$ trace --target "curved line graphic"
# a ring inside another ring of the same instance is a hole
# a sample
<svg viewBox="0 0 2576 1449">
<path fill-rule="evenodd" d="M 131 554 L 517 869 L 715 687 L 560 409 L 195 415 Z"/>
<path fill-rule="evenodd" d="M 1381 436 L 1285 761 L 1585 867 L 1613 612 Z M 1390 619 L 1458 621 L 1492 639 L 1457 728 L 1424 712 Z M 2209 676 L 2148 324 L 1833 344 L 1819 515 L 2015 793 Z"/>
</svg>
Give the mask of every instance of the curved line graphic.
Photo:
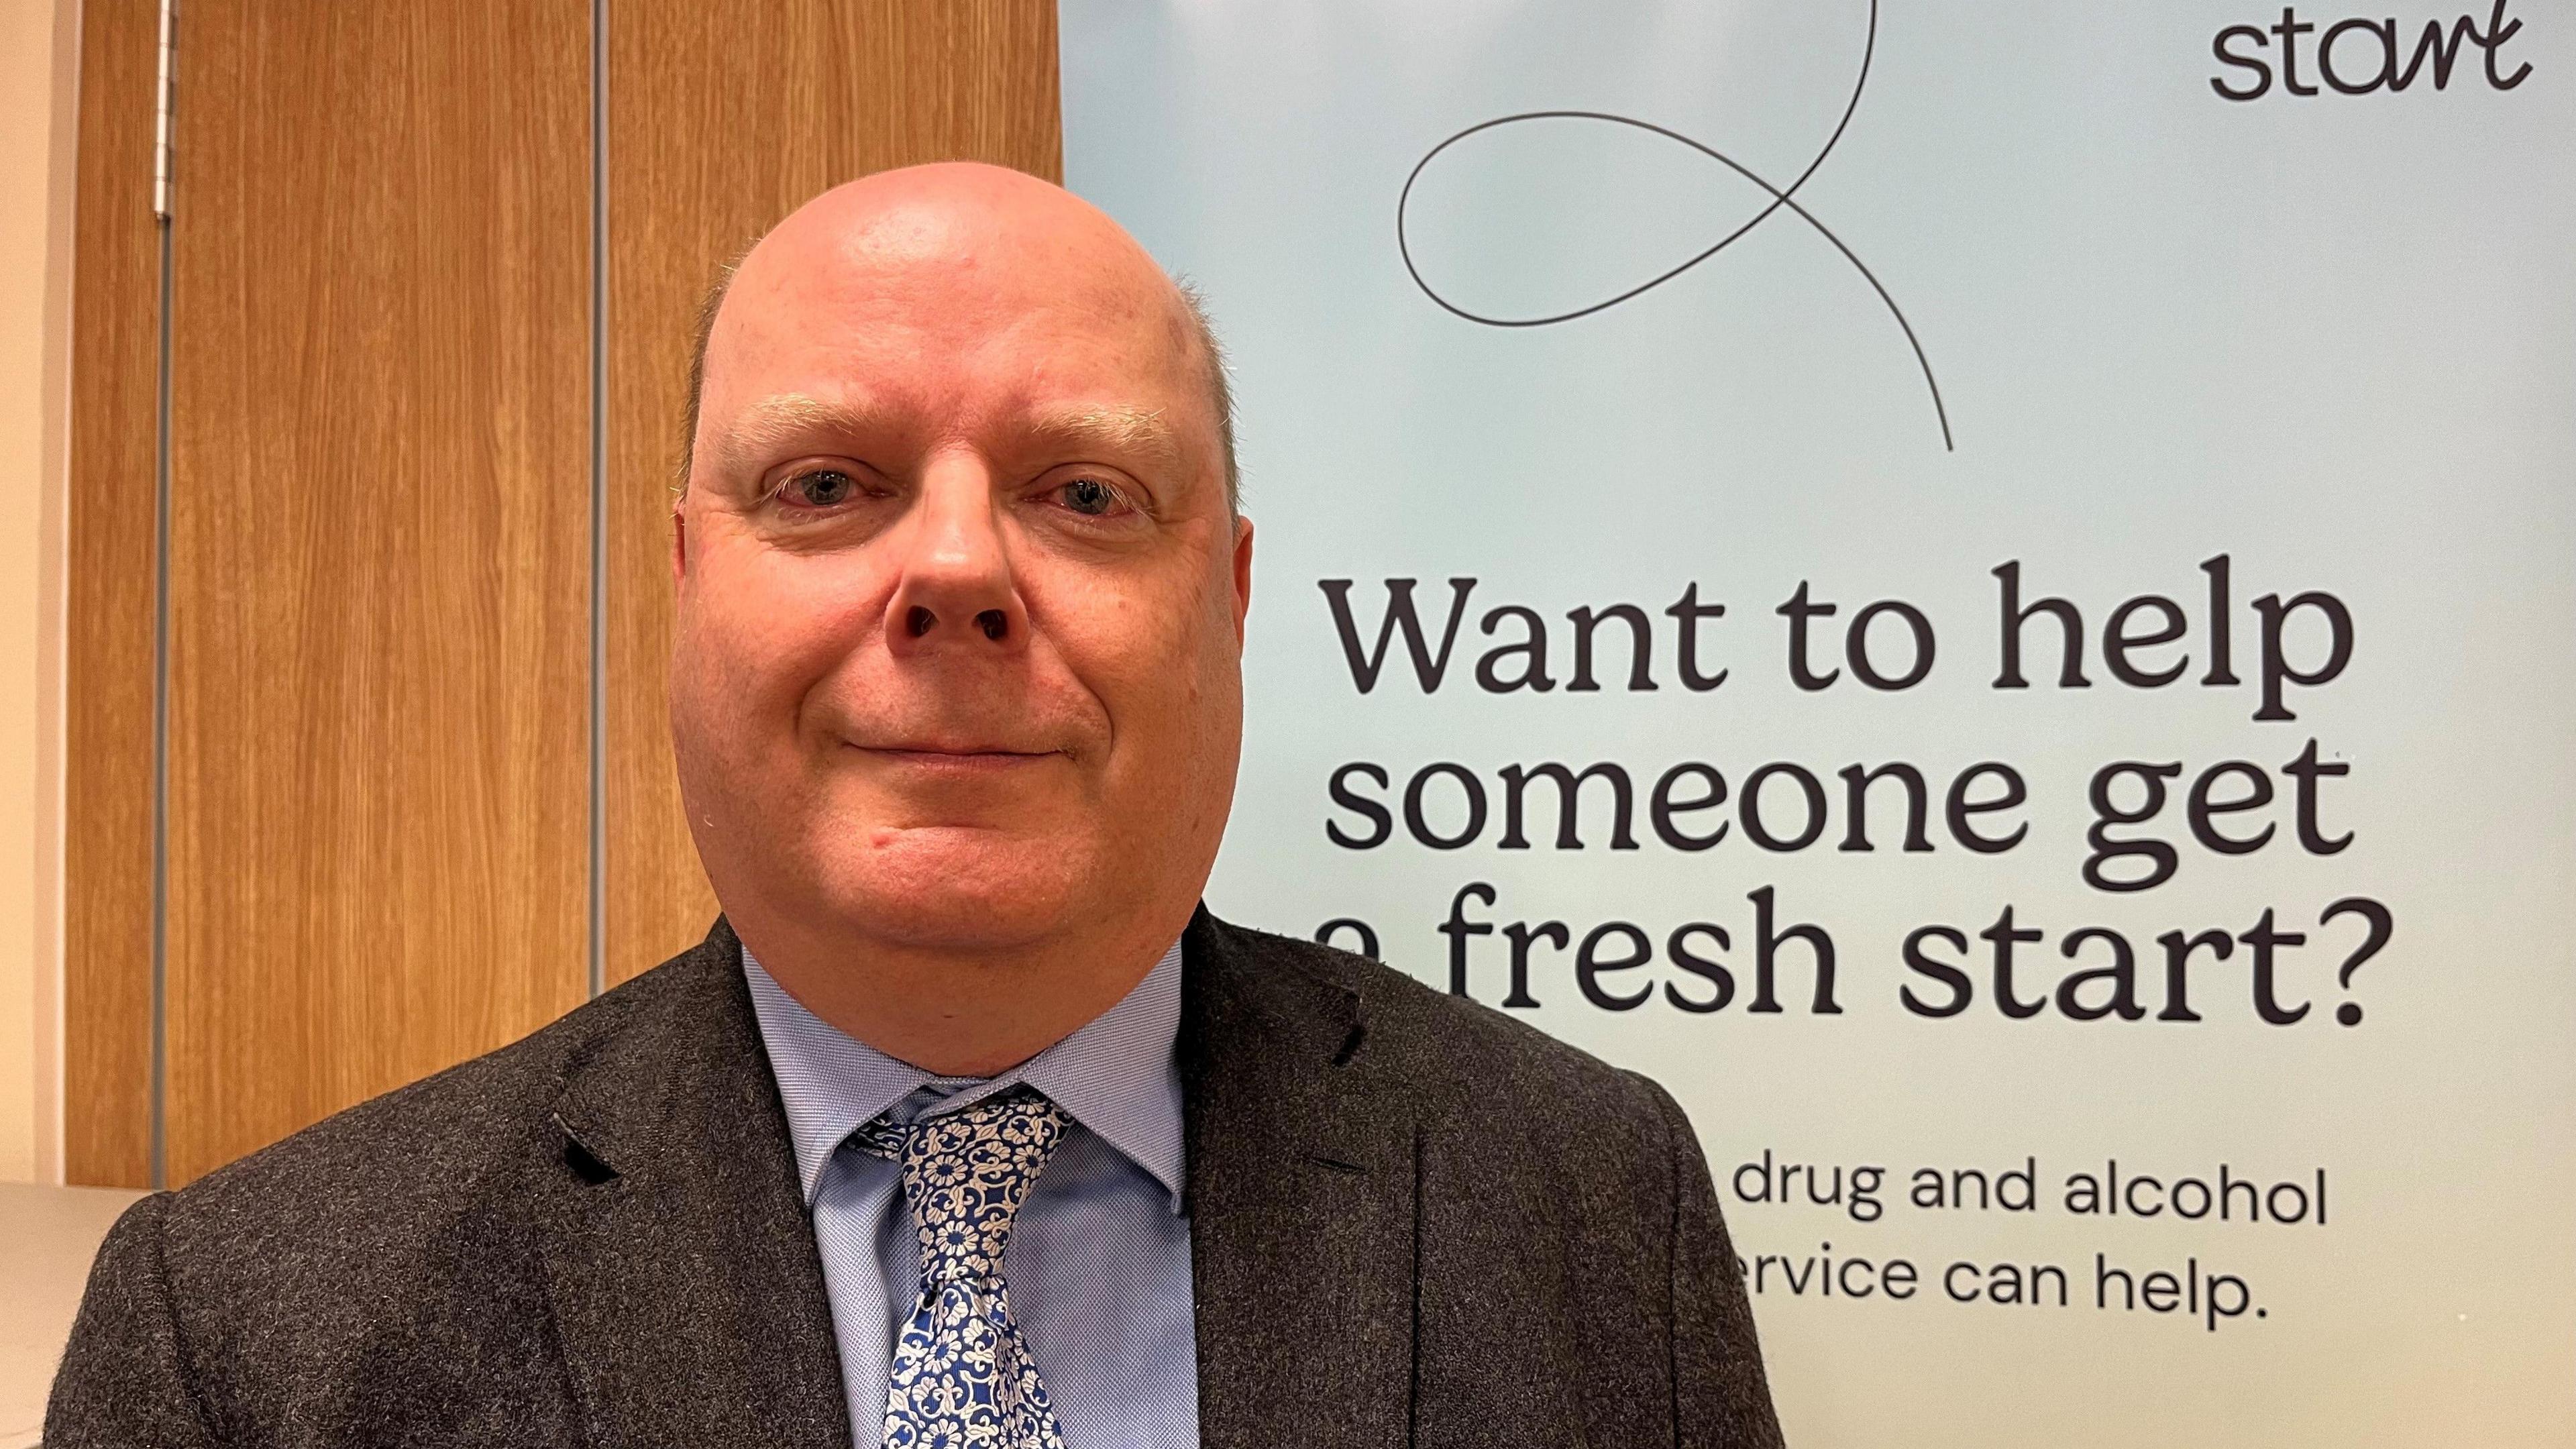
<svg viewBox="0 0 2576 1449">
<path fill-rule="evenodd" d="M 1836 248 L 1867 282 L 1896 321 L 1914 355 L 1935 409 L 1945 450 L 1956 450 L 1938 383 L 1919 338 L 1887 288 L 1840 237 L 1794 198 L 1844 136 L 1864 94 L 1874 56 L 1879 0 L 1870 0 L 1867 37 L 1856 80 L 1839 121 L 1820 149 L 1786 188 L 1779 187 L 1720 151 L 1672 129 L 1632 117 L 1590 110 L 1543 110 L 1517 113 L 1474 124 L 1445 138 L 1422 157 L 1408 175 L 1398 198 L 1397 237 L 1402 262 L 1416 287 L 1439 307 L 1465 320 L 1497 328 L 1535 328 L 1574 320 L 1612 308 L 1665 284 L 1717 255 L 1785 207 Z M 1587 120 L 1631 127 L 1680 143 L 1722 164 L 1769 194 L 1772 200 L 1754 216 L 1680 264 L 1604 300 L 1562 313 L 1520 318 L 1489 316 L 1464 308 L 1440 294 L 1422 274 L 1410 252 L 1407 219 L 1411 191 L 1425 169 L 1443 152 L 1471 136 L 1505 126 L 1543 120 Z"/>
</svg>

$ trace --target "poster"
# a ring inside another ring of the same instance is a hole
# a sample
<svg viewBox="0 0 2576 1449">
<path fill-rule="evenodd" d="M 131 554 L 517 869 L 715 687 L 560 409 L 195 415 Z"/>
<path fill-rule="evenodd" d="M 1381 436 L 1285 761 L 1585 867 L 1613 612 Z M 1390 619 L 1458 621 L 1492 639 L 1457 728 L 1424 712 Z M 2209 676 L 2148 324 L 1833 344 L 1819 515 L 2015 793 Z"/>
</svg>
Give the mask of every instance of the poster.
<svg viewBox="0 0 2576 1449">
<path fill-rule="evenodd" d="M 1232 919 L 1337 941 L 1663 1081 L 1693 1115 L 1736 1237 L 1791 1443 L 1877 1445 L 2564 1445 L 2576 1441 L 2576 244 L 2576 13 L 2529 3 L 2381 10 L 2181 3 L 1066 4 L 1062 8 L 1067 178 L 1203 291 L 1230 348 L 1257 556 L 1243 781 L 1210 902 Z"/>
</svg>

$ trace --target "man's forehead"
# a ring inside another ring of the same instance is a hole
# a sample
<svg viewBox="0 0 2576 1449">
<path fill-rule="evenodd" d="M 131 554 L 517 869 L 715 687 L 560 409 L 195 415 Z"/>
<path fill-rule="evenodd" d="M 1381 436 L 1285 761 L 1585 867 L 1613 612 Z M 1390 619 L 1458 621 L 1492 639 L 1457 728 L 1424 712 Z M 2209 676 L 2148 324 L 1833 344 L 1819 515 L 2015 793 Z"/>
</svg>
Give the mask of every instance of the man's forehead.
<svg viewBox="0 0 2576 1449">
<path fill-rule="evenodd" d="M 813 208 L 790 218 L 753 249 L 738 269 L 718 321 L 745 324 L 862 322 L 924 330 L 988 330 L 1034 315 L 1103 332 L 1152 331 L 1168 325 L 1181 308 L 1176 290 L 1154 262 L 1125 234 L 1089 208 L 1064 196 L 1071 217 L 1039 215 L 1045 208 L 913 202 L 871 210 Z"/>
<path fill-rule="evenodd" d="M 1045 277 L 974 264 L 902 272 L 816 271 L 778 278 L 765 286 L 728 288 L 712 339 L 714 346 L 783 349 L 822 346 L 863 352 L 938 346 L 952 351 L 1043 339 L 1054 346 L 1160 354 L 1182 337 L 1172 308 L 1136 288 L 1090 283 L 1078 276 Z"/>
<path fill-rule="evenodd" d="M 866 178 L 819 197 L 778 226 L 734 269 L 702 331 L 693 377 L 691 422 L 708 440 L 741 429 L 747 442 L 818 426 L 813 408 L 790 401 L 751 417 L 745 410 L 767 399 L 826 399 L 881 420 L 888 408 L 904 409 L 950 433 L 1005 417 L 1014 433 L 1062 431 L 1123 443 L 1126 454 L 1159 451 L 1178 429 L 1196 453 L 1200 434 L 1214 427 L 1232 480 L 1224 381 L 1195 305 L 1134 240 L 1099 210 L 1048 183 L 987 167 L 936 166 Z"/>
<path fill-rule="evenodd" d="M 809 268 L 740 276 L 728 291 L 709 340 L 708 373 L 848 370 L 883 379 L 890 370 L 925 373 L 1045 373 L 1068 368 L 1114 368 L 1158 381 L 1178 375 L 1189 336 L 1176 296 L 1167 299 L 1123 279 L 1068 268 L 1042 275 L 994 257 L 913 258 L 897 266 L 861 266 L 824 258 Z M 767 379 L 773 389 L 789 380 Z"/>
</svg>

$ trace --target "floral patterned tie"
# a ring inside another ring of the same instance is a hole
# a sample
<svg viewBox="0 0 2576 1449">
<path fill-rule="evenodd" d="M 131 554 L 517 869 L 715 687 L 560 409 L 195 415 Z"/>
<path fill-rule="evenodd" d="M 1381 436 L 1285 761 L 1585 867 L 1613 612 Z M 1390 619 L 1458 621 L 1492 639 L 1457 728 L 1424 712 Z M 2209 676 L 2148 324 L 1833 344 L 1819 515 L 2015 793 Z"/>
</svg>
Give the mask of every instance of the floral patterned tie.
<svg viewBox="0 0 2576 1449">
<path fill-rule="evenodd" d="M 1031 1089 L 1020 1089 L 902 1128 L 880 1118 L 860 1129 L 858 1141 L 877 1156 L 899 1161 L 920 1244 L 923 1292 L 897 1337 L 882 1437 L 886 1449 L 1063 1449 L 1063 1438 L 1045 1388 L 1012 1314 L 1002 1269 L 1014 1217 L 1063 1134 L 1067 1120 L 1060 1108 Z"/>
</svg>

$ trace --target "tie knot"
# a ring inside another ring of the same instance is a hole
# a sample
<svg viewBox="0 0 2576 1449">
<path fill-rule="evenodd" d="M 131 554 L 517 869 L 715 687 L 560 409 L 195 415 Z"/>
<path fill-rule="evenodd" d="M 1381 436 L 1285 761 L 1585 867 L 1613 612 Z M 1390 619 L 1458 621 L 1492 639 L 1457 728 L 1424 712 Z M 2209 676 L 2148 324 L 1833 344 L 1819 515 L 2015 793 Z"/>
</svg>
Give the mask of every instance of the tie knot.
<svg viewBox="0 0 2576 1449">
<path fill-rule="evenodd" d="M 905 1129 L 878 1121 L 862 1131 L 868 1149 L 900 1160 L 905 1191 L 917 1226 L 925 1287 L 964 1277 L 999 1278 L 1014 1217 L 1063 1135 L 1067 1120 L 1060 1107 L 1025 1086 L 953 1113 L 921 1119 Z"/>
</svg>

